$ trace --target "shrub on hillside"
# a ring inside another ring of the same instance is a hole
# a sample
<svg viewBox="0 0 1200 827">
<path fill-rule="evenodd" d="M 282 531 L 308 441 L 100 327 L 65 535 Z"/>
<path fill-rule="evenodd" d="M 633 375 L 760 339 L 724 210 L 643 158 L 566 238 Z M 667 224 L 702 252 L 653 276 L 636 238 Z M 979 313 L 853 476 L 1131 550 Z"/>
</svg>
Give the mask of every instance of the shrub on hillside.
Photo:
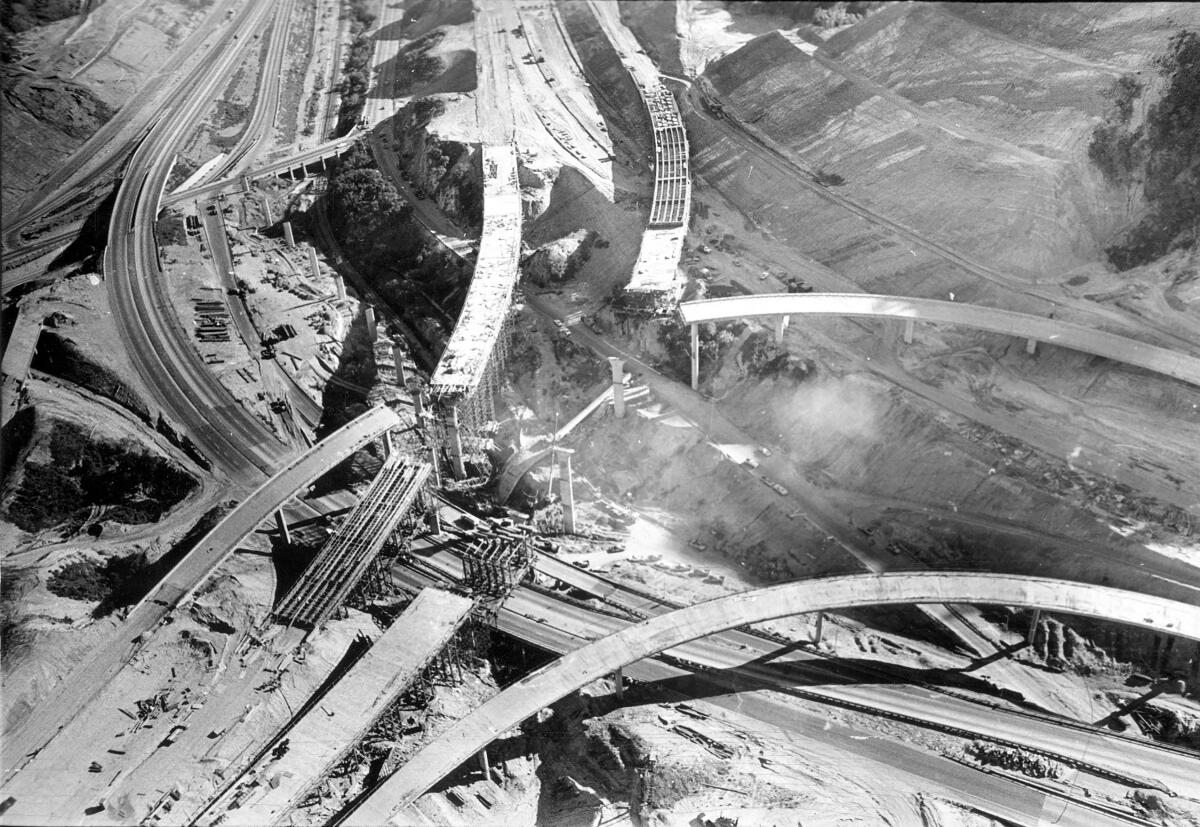
<svg viewBox="0 0 1200 827">
<path fill-rule="evenodd" d="M 31 461 L 25 464 L 19 487 L 6 508 L 7 517 L 22 530 L 34 532 L 60 525 L 74 516 L 79 521 L 92 506 L 109 506 L 105 519 L 128 524 L 157 522 L 163 514 L 190 493 L 197 483 L 193 478 L 166 459 L 145 453 L 136 444 L 99 441 L 73 424 L 55 421 L 49 437 L 50 462 Z"/>
<path fill-rule="evenodd" d="M 1153 261 L 1177 246 L 1195 246 L 1200 217 L 1200 33 L 1183 29 L 1171 39 L 1167 52 L 1156 61 L 1160 73 L 1168 82 L 1160 100 L 1148 109 L 1144 125 L 1130 130 L 1133 103 L 1143 86 L 1128 75 L 1118 80 L 1110 91 L 1112 105 L 1104 123 L 1095 127 L 1088 156 L 1111 184 L 1129 187 L 1141 182 L 1149 210 L 1145 218 L 1121 242 L 1105 249 L 1109 260 L 1121 271 Z"/>
<path fill-rule="evenodd" d="M 136 393 L 113 372 L 87 358 L 83 350 L 71 340 L 44 329 L 39 336 L 32 365 L 34 369 L 50 374 L 114 401 L 126 408 L 147 423 L 151 422 L 149 410 Z"/>
</svg>

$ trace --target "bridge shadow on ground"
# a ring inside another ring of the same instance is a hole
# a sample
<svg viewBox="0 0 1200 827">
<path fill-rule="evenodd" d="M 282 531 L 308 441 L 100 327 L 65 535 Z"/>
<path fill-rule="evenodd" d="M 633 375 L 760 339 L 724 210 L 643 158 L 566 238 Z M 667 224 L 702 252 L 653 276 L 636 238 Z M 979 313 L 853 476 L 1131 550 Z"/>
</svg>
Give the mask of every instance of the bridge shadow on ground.
<svg viewBox="0 0 1200 827">
<path fill-rule="evenodd" d="M 420 38 L 439 26 L 446 26 L 470 23 L 473 19 L 472 3 L 468 0 L 456 0 L 452 3 L 436 2 L 432 0 L 420 0 L 406 3 L 394 2 L 388 3 L 388 8 L 408 8 L 401 20 L 380 27 L 374 35 L 374 40 L 403 40 Z"/>
</svg>

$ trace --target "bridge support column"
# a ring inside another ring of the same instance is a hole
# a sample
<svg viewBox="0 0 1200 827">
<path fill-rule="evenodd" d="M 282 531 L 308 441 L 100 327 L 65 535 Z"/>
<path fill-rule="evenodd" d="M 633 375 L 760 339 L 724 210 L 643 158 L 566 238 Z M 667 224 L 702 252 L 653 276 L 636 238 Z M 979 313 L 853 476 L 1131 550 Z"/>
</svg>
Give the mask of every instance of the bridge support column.
<svg viewBox="0 0 1200 827">
<path fill-rule="evenodd" d="M 334 275 L 336 294 L 338 300 L 345 300 L 346 296 L 345 283 L 343 278 L 340 273 L 335 272 Z"/>
<path fill-rule="evenodd" d="M 490 780 L 491 776 L 489 759 L 487 749 L 485 748 L 478 753 L 480 768 L 484 776 L 485 780 Z"/>
<path fill-rule="evenodd" d="M 324 154 L 322 154 L 319 159 L 320 164 L 322 172 L 326 171 L 326 159 Z"/>
<path fill-rule="evenodd" d="M 287 545 L 291 544 L 290 530 L 288 526 L 282 509 L 278 509 L 275 513 L 276 524 L 283 541 Z"/>
<path fill-rule="evenodd" d="M 290 221 L 284 221 L 282 225 L 285 242 L 289 247 L 294 247 L 295 243 L 292 225 Z"/>
<path fill-rule="evenodd" d="M 365 318 L 367 331 L 370 342 L 374 343 L 377 338 L 377 328 L 374 308 L 370 305 L 366 305 L 365 310 Z"/>
<path fill-rule="evenodd" d="M 466 472 L 463 457 L 460 428 L 459 423 L 457 405 L 450 405 L 447 417 L 447 435 L 449 442 L 449 450 L 452 467 L 452 472 L 457 479 L 462 479 L 466 477 Z"/>
<path fill-rule="evenodd" d="M 698 324 L 694 323 L 691 326 L 690 336 L 691 358 L 691 388 L 694 390 L 698 389 L 699 369 L 699 345 Z"/>
<path fill-rule="evenodd" d="M 618 669 L 614 672 L 613 677 L 617 699 L 623 699 L 624 687 L 623 668 L 618 666 Z"/>
<path fill-rule="evenodd" d="M 419 390 L 413 397 L 414 415 L 418 429 L 423 435 L 427 424 L 425 420 L 426 413 L 424 393 Z"/>
<path fill-rule="evenodd" d="M 905 322 L 903 337 L 904 343 L 908 344 L 912 343 L 915 330 L 915 320 L 911 319 L 907 319 Z"/>
<path fill-rule="evenodd" d="M 560 476 L 559 485 L 559 491 L 562 503 L 563 517 L 563 529 L 566 534 L 575 534 L 575 509 L 573 495 L 573 481 L 571 463 L 571 456 L 574 450 L 557 448 Z"/>
<path fill-rule="evenodd" d="M 404 366 L 404 351 L 393 343 L 392 350 L 393 360 L 396 378 L 396 383 L 397 387 L 402 389 L 406 387 L 406 374 Z"/>
<path fill-rule="evenodd" d="M 1026 339 L 1025 351 L 1027 354 L 1032 355 L 1036 353 L 1037 340 L 1032 338 Z"/>
<path fill-rule="evenodd" d="M 822 612 L 818 612 L 815 627 L 811 643 L 814 645 L 819 645 L 823 636 L 823 627 L 825 618 L 825 614 Z"/>
<path fill-rule="evenodd" d="M 782 345 L 785 332 L 789 324 L 790 318 L 788 315 L 782 315 L 776 318 L 775 335 L 775 343 L 778 345 Z"/>
<path fill-rule="evenodd" d="M 271 226 L 274 222 L 269 200 L 263 198 L 262 203 L 265 209 L 267 220 L 267 226 Z"/>
<path fill-rule="evenodd" d="M 1034 640 L 1041 618 L 1041 609 L 1035 609 L 1027 632 L 1026 639 L 1026 644 L 1032 644 Z"/>
<path fill-rule="evenodd" d="M 385 431 L 382 436 L 382 440 L 384 455 L 385 458 L 391 457 L 395 449 L 392 439 L 391 431 Z"/>
<path fill-rule="evenodd" d="M 625 412 L 623 359 L 616 357 L 608 357 L 612 372 L 612 382 L 614 414 L 617 419 L 624 418 Z"/>
</svg>

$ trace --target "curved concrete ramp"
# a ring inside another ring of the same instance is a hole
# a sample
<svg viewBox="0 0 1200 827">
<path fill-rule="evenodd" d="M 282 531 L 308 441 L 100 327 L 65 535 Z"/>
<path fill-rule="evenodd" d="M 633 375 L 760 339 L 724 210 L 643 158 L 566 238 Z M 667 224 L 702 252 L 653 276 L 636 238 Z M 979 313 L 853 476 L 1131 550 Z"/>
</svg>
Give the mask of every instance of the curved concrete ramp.
<svg viewBox="0 0 1200 827">
<path fill-rule="evenodd" d="M 849 317 L 889 318 L 961 325 L 1046 343 L 1100 356 L 1168 376 L 1200 387 L 1200 358 L 1076 324 L 1008 310 L 937 300 L 868 294 L 823 293 L 785 294 L 742 296 L 682 303 L 680 309 L 685 324 L 760 316 L 799 315 L 827 315 Z"/>
<path fill-rule="evenodd" d="M 377 788 L 344 822 L 356 825 L 381 825 L 501 734 L 570 693 L 622 667 L 688 641 L 747 624 L 810 612 L 889 604 L 936 603 L 997 604 L 1037 608 L 1114 620 L 1164 633 L 1200 640 L 1200 607 L 1121 590 L 1052 579 L 990 574 L 947 572 L 924 572 L 857 575 L 812 579 L 726 596 L 660 615 L 603 638 L 566 655 L 510 687 L 457 723 Z"/>
</svg>

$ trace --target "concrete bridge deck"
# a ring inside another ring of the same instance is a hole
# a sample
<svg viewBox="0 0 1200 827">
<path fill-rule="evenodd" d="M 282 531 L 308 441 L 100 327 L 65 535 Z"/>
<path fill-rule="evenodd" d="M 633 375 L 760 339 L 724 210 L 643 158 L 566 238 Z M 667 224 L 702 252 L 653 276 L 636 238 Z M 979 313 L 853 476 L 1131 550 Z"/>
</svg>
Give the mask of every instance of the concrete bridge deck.
<svg viewBox="0 0 1200 827">
<path fill-rule="evenodd" d="M 264 747 L 255 763 L 236 786 L 228 790 L 196 823 L 203 825 L 215 824 L 223 818 L 245 824 L 271 824 L 299 804 L 308 788 L 340 760 L 441 650 L 467 618 L 474 604 L 469 598 L 426 587 L 339 682 L 291 728 Z M 288 749 L 280 758 L 272 758 L 272 749 L 284 736 L 288 742 Z M 236 810 L 229 809 L 236 802 Z"/>
<path fill-rule="evenodd" d="M 740 626 L 797 614 L 875 605 L 921 603 L 982 603 L 1037 608 L 1114 620 L 1162 633 L 1200 640 L 1200 607 L 1112 588 L 1035 577 L 953 572 L 920 572 L 815 578 L 721 597 L 658 616 L 605 637 L 569 653 L 510 687 L 449 729 L 384 782 L 350 814 L 344 823 L 367 825 L 402 822 L 398 812 L 504 732 L 568 694 L 631 663 L 686 642 Z"/>
<path fill-rule="evenodd" d="M 702 322 L 763 316 L 826 315 L 849 317 L 887 318 L 962 325 L 1089 353 L 1172 377 L 1200 387 L 1200 358 L 1074 323 L 1007 310 L 939 300 L 870 294 L 812 293 L 808 294 L 764 294 L 687 302 L 679 306 L 683 322 L 694 325 Z"/>
<path fill-rule="evenodd" d="M 691 192 L 687 135 L 674 97 L 663 85 L 658 70 L 642 50 L 635 36 L 621 21 L 615 4 L 591 1 L 589 6 L 637 87 L 650 119 L 654 145 L 654 186 L 649 221 L 630 280 L 625 290 L 634 304 L 659 313 L 668 311 L 680 297 L 685 283 L 677 271 L 690 214 Z"/>
<path fill-rule="evenodd" d="M 503 329 L 517 281 L 521 241 L 521 205 L 515 151 L 511 144 L 483 146 L 484 200 L 484 218 L 480 246 L 470 287 L 461 314 L 430 381 L 434 396 L 470 394 L 480 384 Z"/>
</svg>

